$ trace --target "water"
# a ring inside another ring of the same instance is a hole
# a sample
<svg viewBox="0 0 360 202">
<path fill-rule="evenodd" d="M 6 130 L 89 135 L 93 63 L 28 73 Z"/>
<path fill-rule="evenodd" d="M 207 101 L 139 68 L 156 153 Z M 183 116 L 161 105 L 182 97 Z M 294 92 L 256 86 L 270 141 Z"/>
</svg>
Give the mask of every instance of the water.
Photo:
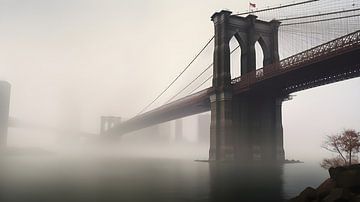
<svg viewBox="0 0 360 202">
<path fill-rule="evenodd" d="M 318 186 L 327 176 L 327 172 L 319 167 L 317 163 L 291 164 L 275 167 L 247 168 L 230 164 L 212 164 L 197 162 L 192 160 L 145 158 L 128 158 L 113 156 L 98 156 L 94 155 L 78 156 L 44 155 L 40 156 L 9 156 L 0 159 L 0 202 L 28 202 L 32 201 L 41 202 L 86 202 L 118 201 L 141 202 L 151 202 L 156 201 L 163 202 L 218 201 L 279 201 L 294 196 L 308 186 Z"/>
</svg>

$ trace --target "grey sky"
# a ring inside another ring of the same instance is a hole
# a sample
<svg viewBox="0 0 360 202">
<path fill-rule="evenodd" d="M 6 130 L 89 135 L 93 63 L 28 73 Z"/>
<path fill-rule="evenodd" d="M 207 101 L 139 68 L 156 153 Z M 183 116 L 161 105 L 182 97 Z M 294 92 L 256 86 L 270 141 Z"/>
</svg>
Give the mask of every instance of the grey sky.
<svg viewBox="0 0 360 202">
<path fill-rule="evenodd" d="M 11 116 L 49 125 L 56 125 L 66 116 L 81 116 L 81 129 L 94 132 L 98 130 L 99 115 L 118 115 L 130 118 L 155 97 L 186 65 L 213 34 L 213 27 L 210 17 L 213 13 L 222 9 L 228 9 L 235 12 L 247 10 L 249 1 L 235 0 L 199 0 L 195 1 L 185 0 L 129 0 L 125 1 L 105 0 L 92 1 L 88 0 L 0 0 L 0 79 L 9 81 L 12 85 Z M 322 139 L 326 135 L 349 127 L 360 130 L 360 117 L 359 113 L 360 93 L 359 89 L 360 79 L 355 79 L 348 81 L 334 84 L 298 93 L 294 100 L 284 103 L 283 111 L 286 152 L 291 154 L 294 158 L 320 151 L 319 147 Z M 200 66 L 189 72 L 188 77 L 172 89 L 174 93 L 204 67 Z M 267 6 L 270 1 L 259 0 L 254 1 L 258 7 Z M 204 64 L 211 62 L 211 51 L 205 53 L 210 57 L 202 59 Z M 288 1 L 271 1 L 271 6 Z"/>
</svg>

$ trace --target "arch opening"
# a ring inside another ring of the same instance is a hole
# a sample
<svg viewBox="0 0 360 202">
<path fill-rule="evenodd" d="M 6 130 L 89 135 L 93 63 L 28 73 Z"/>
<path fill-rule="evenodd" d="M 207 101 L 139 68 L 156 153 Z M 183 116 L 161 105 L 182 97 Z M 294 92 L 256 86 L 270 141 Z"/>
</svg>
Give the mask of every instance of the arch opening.
<svg viewBox="0 0 360 202">
<path fill-rule="evenodd" d="M 231 54 L 230 55 L 230 69 L 231 79 L 237 78 L 237 77 L 241 76 L 241 48 L 239 43 L 236 37 L 234 35 L 230 40 L 229 45 Z"/>
<path fill-rule="evenodd" d="M 255 48 L 256 60 L 256 70 L 260 69 L 264 66 L 265 62 L 264 60 L 265 58 L 264 56 L 264 52 L 262 47 L 259 42 L 258 40 L 255 44 Z"/>
</svg>

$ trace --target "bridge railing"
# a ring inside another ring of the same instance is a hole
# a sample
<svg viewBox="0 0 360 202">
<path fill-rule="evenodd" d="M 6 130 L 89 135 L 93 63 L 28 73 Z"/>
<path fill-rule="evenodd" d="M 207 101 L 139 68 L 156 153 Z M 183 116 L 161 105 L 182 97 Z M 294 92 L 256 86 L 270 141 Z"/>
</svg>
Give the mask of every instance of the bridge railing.
<svg viewBox="0 0 360 202">
<path fill-rule="evenodd" d="M 360 46 L 360 30 L 349 34 L 320 45 L 304 51 L 289 57 L 282 60 L 278 63 L 267 65 L 262 68 L 248 73 L 236 78 L 232 79 L 231 83 L 234 84 L 240 83 L 240 87 L 245 87 L 251 84 L 269 77 L 289 69 L 298 68 L 303 65 L 316 62 L 324 57 L 326 57 L 345 51 L 354 46 Z"/>
<path fill-rule="evenodd" d="M 357 31 L 344 36 L 333 40 L 315 47 L 299 53 L 295 55 L 284 59 L 280 61 L 280 67 L 281 69 L 285 69 L 289 68 L 305 63 L 309 61 L 315 61 L 313 60 L 322 56 L 327 55 L 334 53 L 338 53 L 340 49 L 341 50 L 345 50 L 354 45 L 358 45 L 360 41 L 360 31 Z"/>
</svg>

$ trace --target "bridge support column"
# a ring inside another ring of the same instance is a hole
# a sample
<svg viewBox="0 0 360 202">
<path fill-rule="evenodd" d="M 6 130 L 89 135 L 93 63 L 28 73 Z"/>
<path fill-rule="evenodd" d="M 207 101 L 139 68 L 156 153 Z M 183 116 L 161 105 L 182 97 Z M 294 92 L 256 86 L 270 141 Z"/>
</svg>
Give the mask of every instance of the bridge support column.
<svg viewBox="0 0 360 202">
<path fill-rule="evenodd" d="M 210 136 L 210 143 L 209 160 L 233 160 L 235 152 L 233 143 L 232 126 L 232 94 L 228 92 L 224 92 L 217 95 L 216 94 L 210 97 L 211 103 L 211 113 Z"/>
<path fill-rule="evenodd" d="M 249 95 L 244 97 L 234 99 L 233 106 L 234 109 L 233 114 L 234 136 L 236 159 L 247 161 L 276 162 L 280 162 L 284 161 L 283 137 L 283 133 L 281 113 L 281 109 L 282 99 L 275 96 L 253 96 Z"/>
<path fill-rule="evenodd" d="M 0 81 L 0 148 L 5 147 L 7 143 L 7 142 L 8 120 L 9 116 L 10 92 L 11 85 L 8 82 L 4 81 Z"/>
<path fill-rule="evenodd" d="M 210 143 L 209 160 L 234 160 L 234 150 L 232 138 L 232 93 L 230 69 L 230 54 L 228 26 L 229 26 L 229 20 L 231 12 L 227 11 L 220 11 L 222 12 L 216 13 L 212 16 L 212 21 L 214 22 L 215 30 L 215 39 L 213 77 L 213 82 L 214 94 L 210 97 L 211 109 Z"/>
</svg>

